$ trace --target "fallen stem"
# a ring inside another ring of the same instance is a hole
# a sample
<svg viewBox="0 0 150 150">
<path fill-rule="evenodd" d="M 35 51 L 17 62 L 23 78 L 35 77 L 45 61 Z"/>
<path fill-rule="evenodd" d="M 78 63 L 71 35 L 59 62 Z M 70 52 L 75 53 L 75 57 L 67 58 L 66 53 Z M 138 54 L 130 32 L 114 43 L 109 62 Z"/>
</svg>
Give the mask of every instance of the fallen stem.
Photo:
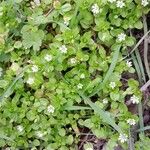
<svg viewBox="0 0 150 150">
<path fill-rule="evenodd" d="M 123 58 L 123 59 L 127 59 L 125 58 L 129 57 L 129 55 L 131 55 L 139 46 L 147 36 L 150 32 L 150 30 L 148 31 L 144 34 L 144 35 L 138 42 L 128 55 Z"/>
<path fill-rule="evenodd" d="M 140 89 L 143 93 L 144 90 L 145 92 L 146 90 L 150 85 L 150 80 L 146 82 Z"/>
</svg>

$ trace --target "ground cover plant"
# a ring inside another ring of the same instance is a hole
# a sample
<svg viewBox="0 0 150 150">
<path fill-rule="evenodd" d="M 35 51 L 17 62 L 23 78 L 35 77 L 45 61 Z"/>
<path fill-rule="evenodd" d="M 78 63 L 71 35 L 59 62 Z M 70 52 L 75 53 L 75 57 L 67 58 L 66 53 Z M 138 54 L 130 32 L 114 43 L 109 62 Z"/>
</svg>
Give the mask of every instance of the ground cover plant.
<svg viewBox="0 0 150 150">
<path fill-rule="evenodd" d="M 51 150 L 76 150 L 80 149 L 91 150 L 95 149 L 112 150 L 116 149 L 131 150 L 149 150 L 150 138 L 144 134 L 145 129 L 142 119 L 142 93 L 140 89 L 140 85 L 147 80 L 147 75 L 140 78 L 142 72 L 138 72 L 137 60 L 141 61 L 138 56 L 137 49 L 149 32 L 145 30 L 144 37 L 138 42 L 132 33 L 135 29 L 139 30 L 143 28 L 142 16 L 148 14 L 150 7 L 148 0 L 40 0 L 1 0 L 0 5 L 0 96 L 0 148 L 5 149 L 17 150 L 24 149 L 30 149 L 34 150 L 38 149 Z M 83 134 L 96 137 L 94 142 L 82 141 Z M 100 138 L 104 142 L 98 147 L 94 147 Z M 140 82 L 135 76 L 136 71 L 137 71 Z M 129 107 L 135 108 L 134 112 L 130 111 Z M 146 69 L 148 75 L 148 63 Z M 86 130 L 86 133 L 81 132 Z"/>
</svg>

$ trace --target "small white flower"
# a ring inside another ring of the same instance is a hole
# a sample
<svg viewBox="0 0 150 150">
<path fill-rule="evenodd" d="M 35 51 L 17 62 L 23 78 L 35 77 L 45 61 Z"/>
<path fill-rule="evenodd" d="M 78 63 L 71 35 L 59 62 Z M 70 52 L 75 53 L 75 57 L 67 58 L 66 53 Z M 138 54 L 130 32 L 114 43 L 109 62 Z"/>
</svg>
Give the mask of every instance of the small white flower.
<svg viewBox="0 0 150 150">
<path fill-rule="evenodd" d="M 83 72 L 80 76 L 81 79 L 84 79 L 85 78 L 85 74 Z"/>
<path fill-rule="evenodd" d="M 121 32 L 118 36 L 118 40 L 121 42 L 125 40 L 126 36 L 126 34 L 122 33 Z"/>
<path fill-rule="evenodd" d="M 34 0 L 34 2 L 38 7 L 40 4 L 40 0 Z"/>
<path fill-rule="evenodd" d="M 46 54 L 44 58 L 47 62 L 50 62 L 52 59 L 52 55 Z"/>
<path fill-rule="evenodd" d="M 145 6 L 144 7 L 148 5 L 150 3 L 146 0 L 142 0 L 141 5 Z"/>
<path fill-rule="evenodd" d="M 122 143 L 126 142 L 128 139 L 127 140 L 128 136 L 125 134 L 120 134 L 118 140 Z"/>
<path fill-rule="evenodd" d="M 116 5 L 118 8 L 122 8 L 126 5 L 125 4 L 122 0 L 118 0 L 120 1 L 117 1 Z"/>
<path fill-rule="evenodd" d="M 128 66 L 129 68 L 132 67 L 132 62 L 130 61 L 126 61 L 127 68 Z"/>
<path fill-rule="evenodd" d="M 133 119 L 128 119 L 127 122 L 129 125 L 135 125 L 136 123 L 137 122 Z"/>
<path fill-rule="evenodd" d="M 106 99 L 103 99 L 103 104 L 107 104 L 108 103 L 108 99 L 104 98 Z"/>
<path fill-rule="evenodd" d="M 109 28 L 112 30 L 115 28 L 113 27 Z"/>
<path fill-rule="evenodd" d="M 36 134 L 36 136 L 39 138 L 41 138 L 45 135 L 40 131 L 39 130 Z"/>
<path fill-rule="evenodd" d="M 111 3 L 116 2 L 116 0 L 109 0 L 107 1 Z"/>
<path fill-rule="evenodd" d="M 71 18 L 67 16 L 65 16 L 63 17 L 64 21 L 64 23 L 67 27 L 69 25 L 69 21 Z"/>
<path fill-rule="evenodd" d="M 100 11 L 99 6 L 97 4 L 93 4 L 91 8 L 91 10 L 93 13 L 94 14 L 98 14 Z"/>
<path fill-rule="evenodd" d="M 3 69 L 0 67 L 0 78 L 2 75 Z"/>
<path fill-rule="evenodd" d="M 33 72 L 38 72 L 38 66 L 34 65 L 31 67 L 31 68 Z"/>
<path fill-rule="evenodd" d="M 78 89 L 82 89 L 83 88 L 83 84 L 79 83 L 77 86 Z"/>
<path fill-rule="evenodd" d="M 55 108 L 51 105 L 50 104 L 47 108 L 47 111 L 50 113 L 54 113 Z"/>
<path fill-rule="evenodd" d="M 24 130 L 23 126 L 19 125 L 16 127 L 19 132 L 22 132 Z"/>
<path fill-rule="evenodd" d="M 84 150 L 93 150 L 93 148 L 87 148 Z"/>
<path fill-rule="evenodd" d="M 70 61 L 71 64 L 75 64 L 77 62 L 76 58 L 71 58 Z"/>
<path fill-rule="evenodd" d="M 110 82 L 109 86 L 113 89 L 116 87 L 116 83 L 114 82 Z"/>
<path fill-rule="evenodd" d="M 8 147 L 3 150 L 11 150 L 10 147 Z"/>
<path fill-rule="evenodd" d="M 61 53 L 67 53 L 67 47 L 64 45 L 62 45 L 59 49 Z"/>
<path fill-rule="evenodd" d="M 69 25 L 69 21 L 64 21 L 64 23 L 67 27 Z"/>
<path fill-rule="evenodd" d="M 30 76 L 26 82 L 31 85 L 34 83 L 34 78 L 31 77 Z"/>
<path fill-rule="evenodd" d="M 18 71 L 19 67 L 18 63 L 13 62 L 10 68 L 12 70 L 15 72 Z"/>
<path fill-rule="evenodd" d="M 139 98 L 137 96 L 133 95 L 130 99 L 133 104 L 138 104 L 139 102 Z"/>
</svg>

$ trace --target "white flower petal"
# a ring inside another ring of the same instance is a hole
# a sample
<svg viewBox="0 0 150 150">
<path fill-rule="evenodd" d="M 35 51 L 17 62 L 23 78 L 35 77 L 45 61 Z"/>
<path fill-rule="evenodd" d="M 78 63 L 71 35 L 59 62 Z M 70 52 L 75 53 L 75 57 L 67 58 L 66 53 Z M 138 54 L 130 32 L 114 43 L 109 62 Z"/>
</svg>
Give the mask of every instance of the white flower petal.
<svg viewBox="0 0 150 150">
<path fill-rule="evenodd" d="M 17 128 L 18 131 L 21 132 L 24 130 L 24 129 L 22 125 L 18 125 Z"/>
<path fill-rule="evenodd" d="M 128 119 L 127 122 L 129 125 L 135 125 L 136 123 L 137 122 L 133 119 Z"/>
<path fill-rule="evenodd" d="M 38 66 L 34 65 L 31 67 L 31 68 L 33 72 L 38 72 Z"/>
<path fill-rule="evenodd" d="M 127 137 L 129 137 L 125 134 L 120 134 L 118 140 L 122 143 L 126 142 L 128 140 Z"/>
<path fill-rule="evenodd" d="M 121 32 L 118 36 L 118 40 L 121 42 L 125 40 L 126 36 L 126 34 L 122 33 Z"/>
<path fill-rule="evenodd" d="M 126 5 L 125 4 L 122 0 L 118 0 L 120 1 L 117 1 L 116 5 L 118 8 L 122 8 Z"/>
<path fill-rule="evenodd" d="M 98 14 L 100 11 L 99 6 L 97 4 L 93 4 L 91 8 L 91 10 L 93 13 L 94 14 Z"/>
<path fill-rule="evenodd" d="M 30 76 L 26 82 L 31 85 L 34 83 L 34 78 L 31 77 Z"/>
<path fill-rule="evenodd" d="M 113 89 L 116 87 L 116 83 L 114 82 L 110 82 L 109 86 Z"/>
<path fill-rule="evenodd" d="M 106 99 L 103 99 L 103 104 L 107 104 L 108 103 L 108 99 L 104 98 Z"/>
<path fill-rule="evenodd" d="M 44 135 L 41 131 L 37 131 L 36 135 L 38 138 L 42 138 Z"/>
<path fill-rule="evenodd" d="M 63 54 L 67 53 L 67 47 L 64 45 L 62 45 L 59 49 L 61 53 L 65 53 Z"/>
<path fill-rule="evenodd" d="M 141 5 L 145 6 L 144 7 L 148 5 L 150 3 L 146 0 L 142 0 L 141 3 Z"/>
<path fill-rule="evenodd" d="M 70 61 L 71 64 L 75 64 L 77 62 L 76 58 L 71 58 Z"/>
<path fill-rule="evenodd" d="M 50 104 L 47 108 L 47 111 L 50 113 L 54 113 L 55 108 L 51 105 Z"/>
<path fill-rule="evenodd" d="M 116 0 L 109 0 L 107 1 L 111 3 L 116 2 Z"/>
<path fill-rule="evenodd" d="M 83 88 L 83 84 L 79 83 L 77 86 L 78 89 L 82 89 Z"/>
<path fill-rule="evenodd" d="M 126 61 L 127 68 L 128 66 L 129 68 L 132 67 L 132 62 L 130 61 Z"/>
<path fill-rule="evenodd" d="M 81 79 L 84 79 L 85 78 L 85 74 L 83 72 L 80 76 Z"/>
<path fill-rule="evenodd" d="M 139 102 L 139 98 L 137 96 L 133 95 L 130 99 L 133 104 L 138 104 Z"/>
<path fill-rule="evenodd" d="M 46 54 L 44 58 L 47 62 L 50 62 L 52 59 L 52 55 Z"/>
</svg>

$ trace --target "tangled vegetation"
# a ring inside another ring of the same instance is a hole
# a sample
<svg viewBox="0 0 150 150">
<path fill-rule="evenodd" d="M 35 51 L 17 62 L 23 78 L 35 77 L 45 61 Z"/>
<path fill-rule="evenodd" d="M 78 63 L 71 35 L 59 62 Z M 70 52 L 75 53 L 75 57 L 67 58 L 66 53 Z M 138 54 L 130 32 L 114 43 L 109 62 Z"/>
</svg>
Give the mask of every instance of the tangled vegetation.
<svg viewBox="0 0 150 150">
<path fill-rule="evenodd" d="M 150 8 L 147 0 L 48 0 L 36 0 L 32 1 L 28 0 L 2 0 L 0 4 L 0 87 L 0 147 L 13 150 L 22 149 L 30 149 L 34 150 L 38 149 L 53 150 L 75 150 L 80 140 L 81 128 L 88 128 L 97 138 L 106 140 L 105 149 L 109 150 L 113 150 L 119 145 L 125 150 L 129 148 L 131 140 L 130 129 L 137 125 L 139 121 L 138 115 L 130 112 L 126 104 L 126 100 L 129 104 L 137 105 L 141 102 L 142 94 L 139 89 L 139 83 L 133 77 L 123 80 L 123 74 L 129 73 L 132 74 L 135 72 L 129 57 L 127 60 L 128 53 L 128 49 L 136 44 L 136 40 L 129 32 L 133 29 L 142 29 L 143 25 L 141 18 L 143 14 L 147 14 Z M 143 150 L 147 150 L 147 145 L 150 141 L 148 137 L 143 139 L 141 134 L 139 140 L 135 142 L 136 150 L 141 150 L 141 145 Z M 94 146 L 90 143 L 84 143 L 84 150 L 92 150 Z"/>
</svg>

